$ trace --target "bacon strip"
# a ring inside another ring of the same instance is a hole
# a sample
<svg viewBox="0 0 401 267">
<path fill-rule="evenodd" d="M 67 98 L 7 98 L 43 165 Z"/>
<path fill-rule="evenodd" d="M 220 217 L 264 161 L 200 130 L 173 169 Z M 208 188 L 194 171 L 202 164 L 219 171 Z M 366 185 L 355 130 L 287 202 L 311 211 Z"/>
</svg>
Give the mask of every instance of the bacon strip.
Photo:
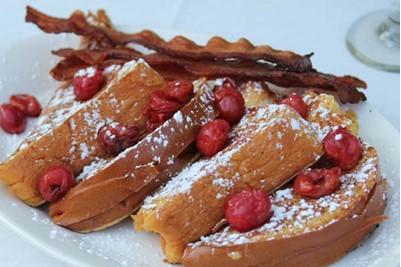
<svg viewBox="0 0 401 267">
<path fill-rule="evenodd" d="M 54 51 L 51 52 L 57 56 L 65 58 L 75 57 L 80 59 L 84 62 L 91 66 L 100 64 L 107 59 L 124 59 L 128 60 L 137 59 L 144 56 L 139 52 L 134 49 L 126 47 L 115 47 L 101 50 L 99 49 L 83 49 L 75 50 L 71 48 L 65 48 Z"/>
<path fill-rule="evenodd" d="M 195 60 L 222 60 L 230 58 L 236 58 L 252 60 L 265 60 L 276 64 L 281 67 L 291 71 L 300 72 L 305 72 L 312 69 L 312 65 L 310 59 L 311 54 L 303 56 L 298 55 L 290 51 L 281 51 L 265 45 L 261 46 L 255 46 L 246 39 L 240 39 L 236 42 L 231 43 L 219 37 L 212 37 L 205 46 L 200 46 L 185 37 L 178 36 L 167 42 L 153 32 L 147 30 L 133 34 L 128 34 L 120 32 L 114 29 L 99 27 L 88 23 L 84 14 L 80 11 L 76 11 L 67 19 L 51 17 L 40 12 L 28 6 L 25 21 L 35 23 L 39 28 L 48 33 L 58 33 L 67 32 L 74 33 L 81 36 L 91 36 L 96 38 L 103 43 L 108 43 L 112 46 L 122 46 L 131 43 L 139 44 L 156 51 L 170 56 Z"/>
<path fill-rule="evenodd" d="M 326 90 L 337 93 L 342 103 L 355 103 L 366 100 L 366 96 L 355 88 L 366 88 L 366 84 L 362 81 L 354 77 L 350 76 L 339 77 L 314 71 L 306 73 L 289 72 L 263 64 L 255 64 L 255 62 L 248 60 L 228 61 L 192 61 L 184 59 L 175 58 L 157 53 L 145 55 L 136 52 L 130 53 L 129 50 L 123 50 L 123 53 L 118 53 L 120 49 L 112 49 L 103 51 L 62 49 L 53 53 L 67 58 L 59 63 L 52 71 L 54 78 L 60 80 L 67 80 L 72 78 L 76 70 L 74 63 L 78 59 L 80 60 L 78 65 L 82 68 L 82 62 L 88 66 L 93 65 L 108 66 L 111 60 L 115 62 L 123 63 L 130 60 L 135 60 L 142 58 L 168 79 L 186 78 L 195 79 L 199 77 L 215 78 L 220 77 L 231 77 L 238 80 L 252 80 L 267 81 L 282 87 L 317 88 Z M 100 58 L 99 53 L 105 56 L 108 60 L 97 62 L 94 59 Z M 69 66 L 73 66 L 71 70 L 68 70 Z M 93 58 L 89 57 L 93 53 Z M 90 60 L 85 60 L 88 56 Z M 85 57 L 81 56 L 84 53 Z"/>
<path fill-rule="evenodd" d="M 252 80 L 267 81 L 283 87 L 315 88 L 337 93 L 342 103 L 356 103 L 367 99 L 365 95 L 356 88 L 366 88 L 366 83 L 352 76 L 337 77 L 332 75 L 318 72 L 312 68 L 308 56 L 302 57 L 291 52 L 275 50 L 267 46 L 254 46 L 244 38 L 235 43 L 230 43 L 218 37 L 211 38 L 207 45 L 202 47 L 183 37 L 178 36 L 167 42 L 151 31 L 145 31 L 134 34 L 125 34 L 110 28 L 110 22 L 105 14 L 103 15 L 108 23 L 106 27 L 91 25 L 82 12 L 76 11 L 67 19 L 54 18 L 28 7 L 27 10 L 26 21 L 32 22 L 46 32 L 55 33 L 72 32 L 91 40 L 95 46 L 87 46 L 80 50 L 74 50 L 69 48 L 53 51 L 54 54 L 65 58 L 50 72 L 56 80 L 70 80 L 78 69 L 88 66 L 98 66 L 103 68 L 113 64 L 122 64 L 127 61 L 142 58 L 158 71 L 167 79 L 195 79 L 199 77 L 215 78 L 228 76 L 240 80 Z M 157 53 L 145 55 L 131 48 L 123 46 L 131 42 L 136 43 L 157 51 Z M 261 63 L 267 60 L 268 64 Z"/>
</svg>

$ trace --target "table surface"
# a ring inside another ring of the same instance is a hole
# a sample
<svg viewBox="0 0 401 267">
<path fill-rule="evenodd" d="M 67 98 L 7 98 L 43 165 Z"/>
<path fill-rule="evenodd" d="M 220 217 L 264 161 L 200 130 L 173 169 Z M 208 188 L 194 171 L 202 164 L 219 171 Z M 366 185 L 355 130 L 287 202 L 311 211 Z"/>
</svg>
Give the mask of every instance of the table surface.
<svg viewBox="0 0 401 267">
<path fill-rule="evenodd" d="M 366 66 L 353 57 L 347 49 L 345 43 L 345 35 L 352 22 L 364 15 L 375 10 L 386 8 L 390 5 L 390 0 L 383 1 L 369 0 L 331 0 L 327 1 L 309 0 L 304 1 L 288 0 L 279 1 L 233 0 L 222 1 L 206 0 L 175 0 L 165 1 L 159 0 L 135 1 L 73 1 L 53 1 L 47 0 L 25 1 L 10 1 L 0 0 L 0 45 L 12 45 L 12 43 L 40 32 L 34 25 L 24 23 L 25 8 L 28 4 L 44 12 L 55 16 L 66 17 L 75 9 L 88 10 L 105 9 L 114 23 L 118 25 L 129 24 L 146 26 L 151 29 L 155 27 L 172 28 L 181 31 L 202 33 L 208 35 L 218 35 L 230 40 L 246 37 L 256 44 L 268 44 L 276 48 L 296 51 L 302 55 L 314 51 L 313 60 L 314 66 L 321 71 L 338 75 L 348 74 L 359 77 L 368 83 L 368 90 L 365 92 L 369 102 L 380 111 L 389 122 L 399 131 L 400 123 L 400 73 L 383 72 Z M 0 223 L 0 266 L 22 266 L 27 263 L 33 266 L 67 266 L 36 248 Z"/>
</svg>

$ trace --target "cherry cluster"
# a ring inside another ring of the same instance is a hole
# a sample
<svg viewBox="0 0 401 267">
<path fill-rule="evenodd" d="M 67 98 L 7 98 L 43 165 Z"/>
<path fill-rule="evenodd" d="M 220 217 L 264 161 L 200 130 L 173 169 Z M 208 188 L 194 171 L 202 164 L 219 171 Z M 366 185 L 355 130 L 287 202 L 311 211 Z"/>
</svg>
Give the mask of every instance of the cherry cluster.
<svg viewBox="0 0 401 267">
<path fill-rule="evenodd" d="M 26 94 L 17 94 L 11 96 L 8 103 L 2 104 L 0 107 L 0 127 L 6 132 L 12 134 L 18 134 L 24 132 L 26 128 L 27 122 L 27 117 L 38 117 L 40 114 L 42 109 L 40 104 L 37 99 L 33 96 Z"/>
<path fill-rule="evenodd" d="M 215 86 L 214 91 L 215 102 L 219 111 L 218 119 L 209 122 L 202 127 L 197 137 L 197 148 L 206 156 L 213 156 L 223 149 L 228 140 L 228 134 L 231 130 L 231 126 L 240 120 L 245 112 L 244 98 L 237 88 L 235 81 L 229 78 L 223 78 L 221 85 Z"/>
<path fill-rule="evenodd" d="M 168 82 L 164 91 L 156 91 L 151 94 L 149 103 L 145 109 L 145 113 L 148 117 L 146 124 L 147 131 L 152 132 L 170 118 L 188 102 L 193 97 L 193 93 L 194 89 L 192 82 L 184 80 L 177 80 Z"/>
</svg>

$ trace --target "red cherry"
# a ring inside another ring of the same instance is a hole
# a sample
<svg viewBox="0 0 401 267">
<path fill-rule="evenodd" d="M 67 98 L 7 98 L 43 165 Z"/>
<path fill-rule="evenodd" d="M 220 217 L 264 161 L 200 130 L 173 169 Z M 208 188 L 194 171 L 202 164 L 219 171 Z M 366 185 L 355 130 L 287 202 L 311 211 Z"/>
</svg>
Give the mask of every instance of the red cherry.
<svg viewBox="0 0 401 267">
<path fill-rule="evenodd" d="M 140 132 L 138 127 L 134 126 L 125 126 L 121 124 L 117 123 L 113 123 L 103 127 L 99 132 L 98 139 L 103 147 L 107 152 L 111 154 L 116 155 L 122 151 L 126 148 L 132 146 L 138 140 Z"/>
<path fill-rule="evenodd" d="M 249 231 L 258 227 L 266 223 L 270 219 L 273 214 L 271 207 L 271 203 L 269 198 L 267 194 L 262 190 L 248 189 L 238 193 L 234 194 L 226 203 L 224 208 L 226 217 L 231 227 L 241 232 Z"/>
<path fill-rule="evenodd" d="M 150 116 L 146 124 L 148 132 L 152 132 L 154 130 L 168 119 L 175 115 L 173 114 L 182 108 L 183 104 L 177 101 L 173 100 L 168 100 L 165 95 L 163 91 L 154 91 L 150 97 L 150 101 L 146 107 L 144 113 L 145 115 Z"/>
<path fill-rule="evenodd" d="M 212 156 L 219 152 L 223 148 L 225 144 L 228 140 L 228 134 L 231 128 L 229 123 L 226 120 L 218 119 L 213 121 L 206 123 L 200 130 L 197 137 L 197 148 L 206 156 Z"/>
<path fill-rule="evenodd" d="M 166 99 L 164 92 L 160 91 L 156 91 L 151 94 L 149 103 L 145 109 L 145 115 L 149 115 L 153 118 L 165 119 L 169 118 L 176 112 L 181 109 L 182 105 L 180 102 Z"/>
<path fill-rule="evenodd" d="M 18 94 L 16 95 L 12 95 L 10 98 L 10 104 L 16 108 L 20 110 L 28 116 L 32 117 L 36 117 L 40 115 L 42 109 L 40 104 L 37 99 L 33 96 L 26 94 Z"/>
<path fill-rule="evenodd" d="M 307 105 L 299 95 L 296 95 L 295 93 L 287 96 L 286 98 L 281 101 L 281 104 L 285 104 L 291 107 L 297 111 L 304 119 L 307 117 L 308 111 L 308 107 Z"/>
<path fill-rule="evenodd" d="M 79 75 L 74 77 L 73 83 L 74 91 L 75 95 L 78 100 L 83 101 L 87 100 L 93 97 L 101 88 L 104 78 L 102 71 L 98 70 L 94 70 L 94 73 L 84 74 L 86 75 L 81 76 Z"/>
<path fill-rule="evenodd" d="M 331 169 L 309 169 L 300 173 L 296 178 L 293 185 L 294 191 L 300 195 L 312 198 L 319 198 L 330 194 L 334 192 L 339 187 L 340 183 L 339 178 L 341 174 L 341 170 L 339 167 L 335 167 Z"/>
<path fill-rule="evenodd" d="M 26 128 L 26 115 L 20 110 L 10 104 L 2 104 L 0 107 L 0 126 L 5 132 L 13 134 L 18 134 L 24 132 Z"/>
<path fill-rule="evenodd" d="M 220 111 L 219 117 L 233 124 L 239 121 L 245 112 L 245 108 L 244 99 L 241 93 L 235 89 L 229 88 L 223 88 L 218 90 L 214 93 L 215 97 L 215 100 Z"/>
<path fill-rule="evenodd" d="M 166 86 L 165 97 L 170 100 L 175 100 L 180 102 L 184 104 L 186 103 L 192 98 L 193 94 L 194 87 L 192 83 L 192 82 L 185 80 L 176 80 L 174 81 L 168 82 Z"/>
<path fill-rule="evenodd" d="M 358 138 L 350 133 L 345 127 L 341 127 L 332 131 L 324 138 L 323 143 L 327 156 L 335 161 L 339 167 L 343 170 L 349 170 L 354 168 L 358 163 L 361 157 L 363 152 L 363 148 Z"/>
<path fill-rule="evenodd" d="M 40 178 L 39 183 L 39 191 L 43 199 L 50 202 L 54 202 L 60 198 L 71 188 L 76 184 L 74 178 L 73 173 L 71 169 L 65 166 L 59 165 L 61 166 L 53 166 L 48 169 L 44 175 Z"/>
</svg>

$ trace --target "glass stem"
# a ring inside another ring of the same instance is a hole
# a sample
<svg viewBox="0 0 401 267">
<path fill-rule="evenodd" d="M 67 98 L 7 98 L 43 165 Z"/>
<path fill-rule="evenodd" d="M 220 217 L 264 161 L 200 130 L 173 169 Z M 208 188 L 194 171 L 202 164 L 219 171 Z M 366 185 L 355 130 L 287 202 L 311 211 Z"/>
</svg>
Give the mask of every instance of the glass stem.
<svg viewBox="0 0 401 267">
<path fill-rule="evenodd" d="M 394 0 L 392 4 L 392 7 L 389 13 L 389 16 L 387 20 L 379 26 L 378 31 L 379 38 L 384 41 L 386 45 L 393 48 L 398 48 L 399 50 L 400 44 L 400 4 L 399 0 Z"/>
</svg>

